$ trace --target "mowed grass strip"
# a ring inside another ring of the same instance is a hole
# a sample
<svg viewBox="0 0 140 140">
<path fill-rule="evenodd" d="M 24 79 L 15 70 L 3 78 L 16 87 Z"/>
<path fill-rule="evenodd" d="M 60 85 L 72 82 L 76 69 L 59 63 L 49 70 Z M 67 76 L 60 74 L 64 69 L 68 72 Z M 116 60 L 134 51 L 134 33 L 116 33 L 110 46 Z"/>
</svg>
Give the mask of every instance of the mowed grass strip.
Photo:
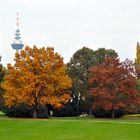
<svg viewBox="0 0 140 140">
<path fill-rule="evenodd" d="M 132 121 L 126 120 L 128 121 L 120 120 L 119 121 L 113 120 L 115 121 L 104 120 L 98 121 L 93 119 L 87 120 L 80 120 L 74 119 L 70 120 L 66 119 L 50 119 L 46 120 L 0 120 L 0 140 L 138 140 L 140 139 L 140 135 L 139 130 L 140 132 L 140 121 Z M 128 123 L 123 123 L 123 122 L 127 122 Z"/>
</svg>

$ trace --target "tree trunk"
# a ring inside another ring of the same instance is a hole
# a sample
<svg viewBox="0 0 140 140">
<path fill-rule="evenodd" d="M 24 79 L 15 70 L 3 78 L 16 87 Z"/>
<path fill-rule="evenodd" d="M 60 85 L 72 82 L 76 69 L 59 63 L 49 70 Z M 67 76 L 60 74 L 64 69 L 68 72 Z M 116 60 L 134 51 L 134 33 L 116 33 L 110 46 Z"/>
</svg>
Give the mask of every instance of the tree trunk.
<svg viewBox="0 0 140 140">
<path fill-rule="evenodd" d="M 76 115 L 78 118 L 79 114 L 79 100 L 77 98 L 77 102 L 76 111 Z"/>
<path fill-rule="evenodd" d="M 112 109 L 112 119 L 116 118 L 115 117 L 115 111 L 116 110 Z"/>
<path fill-rule="evenodd" d="M 92 116 L 92 108 L 90 108 L 89 111 L 89 116 Z"/>
<path fill-rule="evenodd" d="M 35 110 L 33 110 L 33 118 L 37 118 L 37 111 Z"/>
</svg>

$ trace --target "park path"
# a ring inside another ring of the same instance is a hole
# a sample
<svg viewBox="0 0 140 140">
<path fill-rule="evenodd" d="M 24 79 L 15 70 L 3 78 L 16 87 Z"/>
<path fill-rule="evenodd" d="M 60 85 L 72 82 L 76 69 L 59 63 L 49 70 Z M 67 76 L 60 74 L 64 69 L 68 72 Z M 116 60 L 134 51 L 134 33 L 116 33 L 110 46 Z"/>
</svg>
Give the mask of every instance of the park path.
<svg viewBox="0 0 140 140">
<path fill-rule="evenodd" d="M 82 119 L 84 120 L 78 119 L 80 120 L 76 119 L 75 120 L 71 119 L 56 119 L 58 118 L 54 119 L 40 119 L 26 118 L 0 118 L 0 120 L 34 120 L 49 121 L 56 121 L 71 122 L 85 122 L 83 121 L 94 123 L 107 123 L 122 124 L 133 124 L 131 125 L 136 124 L 140 125 L 140 119 L 139 122 L 133 122 L 136 120 L 128 120 L 130 121 L 126 120 L 127 121 L 123 120 L 107 120 L 109 119 L 105 120 L 90 120 Z M 138 121 L 137 119 L 136 121 Z"/>
<path fill-rule="evenodd" d="M 94 123 L 111 123 L 118 124 L 116 123 L 121 124 L 136 124 L 140 125 L 140 122 L 134 122 L 130 120 L 131 121 L 118 120 L 120 121 L 116 120 L 72 120 L 68 119 L 70 120 L 65 119 L 67 120 L 61 119 L 63 120 L 59 119 L 54 119 L 54 121 L 59 121 L 72 122 L 79 122 L 84 121 Z"/>
</svg>

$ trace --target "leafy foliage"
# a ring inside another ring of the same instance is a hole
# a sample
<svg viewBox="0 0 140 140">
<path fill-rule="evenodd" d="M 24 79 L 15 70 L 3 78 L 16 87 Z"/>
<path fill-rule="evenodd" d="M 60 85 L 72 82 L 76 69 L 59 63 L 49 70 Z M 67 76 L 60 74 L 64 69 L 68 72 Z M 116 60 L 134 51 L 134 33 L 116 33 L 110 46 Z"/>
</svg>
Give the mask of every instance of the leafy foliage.
<svg viewBox="0 0 140 140">
<path fill-rule="evenodd" d="M 0 66 L 0 111 L 2 109 L 4 102 L 3 96 L 4 92 L 4 91 L 1 85 L 3 81 L 3 80 L 6 70 L 2 65 L 1 63 Z"/>
<path fill-rule="evenodd" d="M 114 51 L 116 50 L 111 49 L 99 48 L 98 50 L 94 51 L 94 54 L 96 59 L 95 62 L 96 60 L 96 65 L 103 63 L 106 57 L 112 57 L 113 58 L 118 56 L 118 54 Z"/>
<path fill-rule="evenodd" d="M 93 113 L 94 117 L 99 118 L 111 118 L 112 116 L 112 111 L 111 110 L 107 110 L 99 108 L 97 109 L 92 110 L 92 115 Z M 123 116 L 125 113 L 124 111 L 120 110 L 115 110 L 114 112 L 114 116 L 115 118 L 119 118 Z"/>
<path fill-rule="evenodd" d="M 69 63 L 67 64 L 68 68 L 68 75 L 72 78 L 73 84 L 73 89 L 77 95 L 78 93 L 79 95 L 79 91 L 83 96 L 87 92 L 88 86 L 88 81 L 87 83 L 88 77 L 88 68 L 93 65 L 94 65 L 95 61 L 94 54 L 93 50 L 89 49 L 90 48 L 83 47 L 83 48 L 74 53 L 74 54 Z"/>
<path fill-rule="evenodd" d="M 35 46 L 31 48 L 27 46 L 26 48 L 19 53 L 16 53 L 15 58 L 15 63 L 13 67 L 10 63 L 8 66 L 8 72 L 5 78 L 5 80 L 3 86 L 5 90 L 5 96 L 4 94 L 5 102 L 6 106 L 11 107 L 13 106 L 17 106 L 22 103 L 26 104 L 32 107 L 34 111 L 34 117 L 38 116 L 37 115 L 37 107 L 40 105 L 44 105 L 49 104 L 53 106 L 58 108 L 62 106 L 69 101 L 70 97 L 68 89 L 71 85 L 71 80 L 66 74 L 66 66 L 63 61 L 63 58 L 57 53 L 55 53 L 53 48 L 41 48 L 39 49 Z"/>
<path fill-rule="evenodd" d="M 20 104 L 17 106 L 8 107 L 6 106 L 3 107 L 3 112 L 4 112 L 6 116 L 11 117 L 26 118 L 31 118 L 32 116 L 32 108 L 27 105 L 22 103 L 23 104 Z"/>
<path fill-rule="evenodd" d="M 138 41 L 137 43 L 136 50 L 137 48 L 136 53 L 136 64 L 140 64 L 140 45 Z"/>
<path fill-rule="evenodd" d="M 91 88 L 90 91 L 93 97 L 94 97 L 94 101 L 93 108 L 96 109 L 100 109 L 111 110 L 112 112 L 112 118 L 114 118 L 114 111 L 117 110 L 121 110 L 130 111 L 128 112 L 134 111 L 139 103 L 139 98 L 138 93 L 135 87 L 136 87 L 136 79 L 133 62 L 129 60 L 128 59 L 122 63 L 121 63 L 117 57 L 115 58 L 107 57 L 103 63 L 99 65 L 91 67 L 90 69 L 89 82 Z"/>
<path fill-rule="evenodd" d="M 20 103 L 22 104 L 17 105 L 19 106 L 5 107 L 7 106 L 3 107 L 2 111 L 4 112 L 6 116 L 12 117 L 23 118 L 29 118 L 33 117 L 33 109 L 30 105 L 29 107 L 27 104 Z M 37 108 L 37 118 L 47 118 L 49 117 L 48 112 L 48 108 L 44 105 L 39 105 Z"/>
<path fill-rule="evenodd" d="M 89 98 L 88 89 L 88 71 L 89 67 L 90 67 L 95 64 L 94 50 L 84 47 L 83 48 L 76 51 L 70 61 L 67 65 L 68 66 L 68 70 L 67 71 L 69 76 L 71 77 L 72 81 L 72 87 L 73 101 L 75 106 L 73 107 L 78 111 L 79 109 L 78 110 L 79 105 L 78 104 L 82 105 L 81 102 L 77 103 L 76 102 L 78 101 L 78 96 L 80 93 L 81 97 L 82 98 L 79 98 L 80 101 L 83 98 L 85 98 L 86 105 L 82 107 L 84 111 L 85 107 L 88 109 L 86 110 L 87 112 L 90 107 L 90 104 L 87 99 Z M 76 113 L 79 114 L 78 112 Z"/>
<path fill-rule="evenodd" d="M 136 59 L 135 64 L 136 62 L 135 66 L 136 66 L 137 77 L 139 80 L 140 76 L 140 46 L 139 42 L 137 42 L 136 51 Z"/>
<path fill-rule="evenodd" d="M 110 49 L 101 48 L 95 51 L 94 51 L 91 49 L 84 47 L 83 48 L 76 51 L 68 64 L 68 74 L 71 78 L 73 83 L 72 90 L 73 95 L 76 99 L 77 100 L 72 100 L 77 102 L 79 93 L 80 93 L 82 98 L 81 99 L 84 97 L 85 99 L 86 100 L 82 102 L 79 102 L 79 106 L 83 109 L 80 109 L 84 112 L 91 112 L 91 106 L 92 98 L 89 93 L 88 78 L 89 73 L 88 69 L 92 66 L 94 66 L 103 63 L 105 58 L 108 56 L 112 57 L 116 57 L 117 55 L 117 54 L 114 50 Z M 74 104 L 78 107 L 77 103 Z"/>
</svg>

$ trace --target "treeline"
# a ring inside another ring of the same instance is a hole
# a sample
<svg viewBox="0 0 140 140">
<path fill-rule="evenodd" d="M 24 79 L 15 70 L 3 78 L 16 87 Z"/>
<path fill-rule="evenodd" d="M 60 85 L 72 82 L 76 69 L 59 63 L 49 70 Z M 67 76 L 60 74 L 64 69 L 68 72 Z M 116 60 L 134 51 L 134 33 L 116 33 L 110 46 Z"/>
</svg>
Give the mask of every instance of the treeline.
<svg viewBox="0 0 140 140">
<path fill-rule="evenodd" d="M 137 72 L 135 68 L 135 64 L 130 60 L 127 59 L 123 62 L 121 62 L 116 51 L 115 50 L 109 49 L 101 48 L 95 51 L 89 48 L 84 47 L 76 51 L 73 55 L 69 62 L 65 65 L 61 55 L 54 51 L 54 49 L 50 47 L 46 48 L 40 48 L 40 49 L 35 46 L 31 48 L 27 46 L 25 49 L 15 55 L 15 63 L 12 67 L 11 63 L 7 65 L 7 69 L 4 69 L 1 64 L 0 71 L 0 80 L 1 84 L 0 89 L 0 109 L 5 112 L 5 114 L 11 117 L 35 117 L 45 118 L 51 116 L 70 116 L 89 115 L 93 115 L 96 117 L 111 117 L 113 118 L 122 116 L 126 113 L 139 112 L 139 106 L 140 102 L 139 93 L 139 81 L 137 77 Z"/>
</svg>

